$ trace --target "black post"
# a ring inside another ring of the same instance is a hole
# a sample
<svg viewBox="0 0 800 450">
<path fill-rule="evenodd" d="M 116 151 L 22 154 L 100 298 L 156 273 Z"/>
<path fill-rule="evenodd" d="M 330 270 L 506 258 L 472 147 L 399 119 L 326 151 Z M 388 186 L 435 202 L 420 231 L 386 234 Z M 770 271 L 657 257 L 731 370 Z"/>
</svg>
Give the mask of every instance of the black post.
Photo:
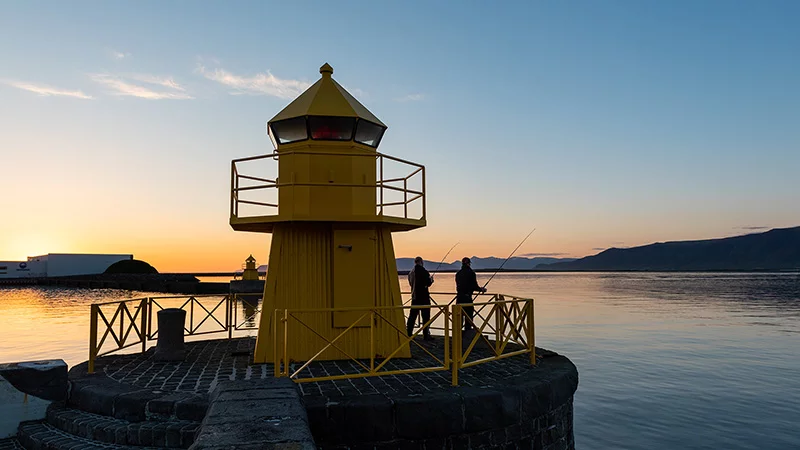
<svg viewBox="0 0 800 450">
<path fill-rule="evenodd" d="M 158 361 L 183 361 L 185 356 L 184 341 L 184 328 L 186 316 L 186 311 L 178 308 L 167 308 L 157 312 L 158 328 L 158 337 L 156 349 L 154 357 Z"/>
</svg>

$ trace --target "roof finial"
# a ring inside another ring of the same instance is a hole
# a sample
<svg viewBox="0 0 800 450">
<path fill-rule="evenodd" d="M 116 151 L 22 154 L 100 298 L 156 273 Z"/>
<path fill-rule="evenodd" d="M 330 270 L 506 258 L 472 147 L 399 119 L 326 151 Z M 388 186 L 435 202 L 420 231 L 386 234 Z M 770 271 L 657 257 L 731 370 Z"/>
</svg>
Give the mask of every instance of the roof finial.
<svg viewBox="0 0 800 450">
<path fill-rule="evenodd" d="M 327 62 L 322 66 L 320 68 L 320 72 L 325 78 L 325 76 L 330 77 L 333 73 L 333 68 Z"/>
</svg>

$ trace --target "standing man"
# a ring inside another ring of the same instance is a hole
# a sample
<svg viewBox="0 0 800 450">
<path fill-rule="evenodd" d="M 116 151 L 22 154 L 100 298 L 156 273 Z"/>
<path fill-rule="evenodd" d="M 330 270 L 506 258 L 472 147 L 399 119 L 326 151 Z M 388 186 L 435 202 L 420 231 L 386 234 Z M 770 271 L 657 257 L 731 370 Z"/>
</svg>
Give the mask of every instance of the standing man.
<svg viewBox="0 0 800 450">
<path fill-rule="evenodd" d="M 462 266 L 455 276 L 457 291 L 457 304 L 469 304 L 473 303 L 472 292 L 486 292 L 486 289 L 478 285 L 475 272 L 471 268 L 471 259 L 465 256 L 462 260 Z M 474 306 L 464 306 L 462 309 L 466 315 L 464 319 L 464 331 L 468 331 L 473 328 L 472 319 L 474 315 Z"/>
<path fill-rule="evenodd" d="M 415 294 L 414 290 L 415 274 L 415 269 L 417 266 L 417 261 L 418 257 L 414 259 L 415 263 L 415 264 L 409 272 L 408 275 L 408 281 L 410 288 L 412 305 L 414 302 Z"/>
<path fill-rule="evenodd" d="M 414 306 L 431 306 L 429 288 L 433 283 L 433 279 L 430 274 L 424 267 L 424 260 L 419 256 L 415 258 L 415 266 L 410 275 L 409 279 L 412 289 L 412 308 L 410 311 L 407 323 L 407 332 L 410 337 L 413 333 L 414 325 L 421 312 L 423 323 L 427 323 L 430 319 L 430 308 L 423 308 L 415 309 Z M 432 340 L 429 329 L 426 325 L 423 331 L 424 340 Z"/>
</svg>

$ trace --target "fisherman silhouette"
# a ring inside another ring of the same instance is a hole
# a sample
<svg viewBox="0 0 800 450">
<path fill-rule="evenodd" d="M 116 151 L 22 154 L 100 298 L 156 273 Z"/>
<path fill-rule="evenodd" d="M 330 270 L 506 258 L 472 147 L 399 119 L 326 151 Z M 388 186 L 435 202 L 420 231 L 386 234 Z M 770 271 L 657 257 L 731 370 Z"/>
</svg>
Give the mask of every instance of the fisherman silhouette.
<svg viewBox="0 0 800 450">
<path fill-rule="evenodd" d="M 431 305 L 429 288 L 433 283 L 433 279 L 430 274 L 424 267 L 424 260 L 419 256 L 415 258 L 415 266 L 412 271 L 414 277 L 410 277 L 412 292 L 412 308 L 410 311 L 407 323 L 407 332 L 410 337 L 413 333 L 414 325 L 420 313 L 424 325 L 430 320 L 430 305 Z M 429 327 L 425 326 L 423 330 L 424 339 L 429 341 L 433 339 L 430 333 Z M 414 308 L 414 306 L 428 306 L 424 308 Z"/>
</svg>

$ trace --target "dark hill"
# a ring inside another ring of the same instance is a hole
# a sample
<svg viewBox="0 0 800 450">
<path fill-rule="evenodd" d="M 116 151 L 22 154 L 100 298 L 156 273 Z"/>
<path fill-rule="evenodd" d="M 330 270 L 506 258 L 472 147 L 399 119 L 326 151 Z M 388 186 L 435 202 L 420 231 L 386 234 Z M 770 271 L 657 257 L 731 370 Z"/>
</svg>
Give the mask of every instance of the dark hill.
<svg viewBox="0 0 800 450">
<path fill-rule="evenodd" d="M 513 257 L 503 266 L 504 270 L 529 270 L 538 269 L 542 265 L 562 261 L 571 261 L 574 259 L 564 258 L 542 257 Z M 504 259 L 496 257 L 483 257 L 471 256 L 472 269 L 479 270 L 490 270 L 499 268 L 503 263 Z M 397 258 L 396 261 L 398 271 L 409 271 L 414 265 L 414 258 Z M 461 267 L 460 259 L 449 263 L 443 263 L 439 269 L 441 271 L 458 271 Z M 425 260 L 425 267 L 432 271 L 436 269 L 440 262 L 429 261 Z"/>
<path fill-rule="evenodd" d="M 761 270 L 787 270 L 800 269 L 800 227 L 781 229 L 774 229 L 767 232 L 719 239 L 659 243 L 624 249 L 612 248 L 595 255 L 569 262 L 541 265 L 536 268 L 542 270 L 591 271 L 639 270 L 646 271 L 699 271 L 734 270 L 738 271 Z"/>
<path fill-rule="evenodd" d="M 158 272 L 155 268 L 148 263 L 140 260 L 132 259 L 127 260 L 122 260 L 115 263 L 108 267 L 104 273 L 107 274 L 157 274 Z"/>
</svg>

